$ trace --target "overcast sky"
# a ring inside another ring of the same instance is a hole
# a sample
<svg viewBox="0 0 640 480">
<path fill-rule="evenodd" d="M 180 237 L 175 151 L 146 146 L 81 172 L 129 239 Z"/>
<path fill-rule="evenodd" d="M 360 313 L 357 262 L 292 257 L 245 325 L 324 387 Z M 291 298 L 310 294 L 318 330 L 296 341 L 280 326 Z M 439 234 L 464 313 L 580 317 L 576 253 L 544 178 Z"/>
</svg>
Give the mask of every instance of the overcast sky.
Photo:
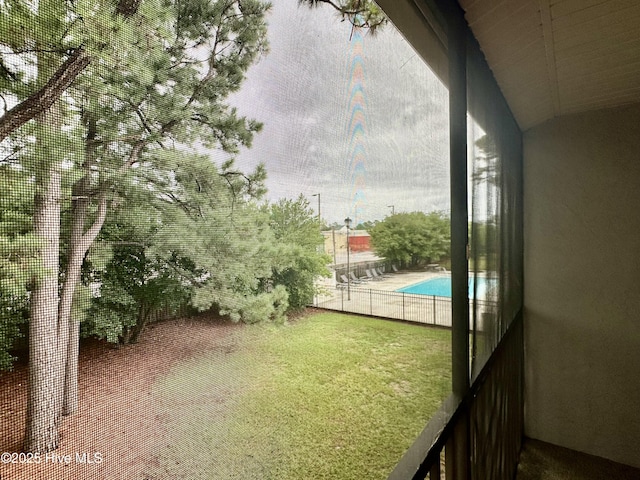
<svg viewBox="0 0 640 480">
<path fill-rule="evenodd" d="M 297 0 L 274 0 L 272 10 L 268 17 L 270 52 L 251 68 L 241 91 L 230 100 L 241 113 L 264 123 L 263 131 L 255 136 L 252 149 L 243 149 L 238 158 L 238 166 L 248 170 L 261 161 L 267 166 L 269 199 L 295 198 L 302 192 L 317 209 L 317 200 L 312 194 L 321 193 L 321 216 L 329 222 L 341 222 L 348 215 L 357 222 L 380 219 L 391 213 L 391 204 L 396 212 L 449 210 L 448 111 L 447 91 L 391 24 L 374 37 L 365 32 L 352 34 L 350 23 L 341 21 L 328 5 L 313 9 L 298 6 Z"/>
</svg>

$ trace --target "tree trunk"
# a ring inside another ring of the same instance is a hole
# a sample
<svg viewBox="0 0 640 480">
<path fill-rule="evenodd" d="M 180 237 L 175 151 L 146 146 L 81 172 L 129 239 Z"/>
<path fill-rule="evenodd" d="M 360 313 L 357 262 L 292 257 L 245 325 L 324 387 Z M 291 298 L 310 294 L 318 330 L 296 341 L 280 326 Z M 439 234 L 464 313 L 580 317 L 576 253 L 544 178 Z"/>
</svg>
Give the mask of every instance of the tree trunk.
<svg viewBox="0 0 640 480">
<path fill-rule="evenodd" d="M 56 368 L 62 361 L 57 352 L 57 331 L 59 248 L 61 175 L 57 168 L 54 167 L 41 176 L 46 176 L 38 186 L 42 191 L 37 193 L 35 198 L 34 225 L 34 233 L 42 243 L 41 252 L 43 275 L 36 282 L 31 294 L 29 337 L 29 376 L 27 406 L 26 429 L 24 448 L 26 452 L 43 453 L 56 449 L 59 442 L 57 426 L 57 395 Z"/>
<path fill-rule="evenodd" d="M 61 415 L 69 415 L 75 413 L 78 408 L 78 363 L 80 320 L 71 318 L 71 312 L 75 290 L 81 279 L 81 269 L 84 258 L 88 250 L 96 238 L 104 222 L 106 215 L 106 199 L 102 195 L 98 201 L 98 212 L 97 217 L 89 229 L 84 231 L 88 212 L 89 200 L 81 196 L 74 201 L 72 220 L 71 243 L 64 284 L 61 294 L 59 312 L 60 342 L 67 342 L 59 347 L 65 356 L 65 368 L 60 380 L 63 384 L 62 390 Z"/>
<path fill-rule="evenodd" d="M 0 141 L 28 121 L 35 118 L 39 127 L 36 134 L 36 193 L 34 205 L 34 233 L 41 243 L 42 274 L 36 279 L 31 295 L 31 304 L 29 338 L 29 379 L 24 447 L 25 452 L 45 453 L 57 448 L 59 442 L 58 423 L 61 414 L 77 409 L 77 364 L 79 323 L 70 321 L 71 306 L 76 285 L 80 278 L 80 270 L 84 256 L 100 230 L 106 215 L 106 197 L 100 196 L 97 219 L 78 242 L 72 241 L 69 263 L 61 300 L 58 292 L 60 225 L 61 178 L 59 158 L 51 158 L 51 142 L 62 129 L 62 111 L 60 100 L 62 94 L 91 61 L 85 50 L 79 46 L 59 68 L 54 65 L 55 61 L 42 48 L 37 54 L 38 82 L 41 88 L 0 118 Z M 62 19 L 66 6 L 58 0 L 40 0 L 38 10 L 49 13 L 57 12 Z M 137 0 L 120 0 L 117 12 L 126 17 L 133 15 L 141 3 Z M 83 207 L 74 228 L 84 229 L 88 204 Z M 88 175 L 79 182 L 88 181 Z M 56 32 L 49 32 L 54 39 Z"/>
<path fill-rule="evenodd" d="M 138 309 L 138 315 L 136 320 L 136 324 L 124 329 L 123 333 L 120 337 L 120 344 L 125 345 L 134 344 L 138 342 L 141 334 L 149 321 L 152 307 L 143 303 L 144 304 Z"/>
<path fill-rule="evenodd" d="M 58 136 L 62 126 L 62 104 L 54 99 L 45 109 L 35 113 L 36 124 L 33 163 L 35 175 L 35 188 L 33 224 L 39 248 L 41 267 L 32 289 L 30 303 L 29 346 L 29 380 L 27 396 L 27 409 L 24 450 L 33 453 L 45 453 L 57 448 L 59 441 L 58 425 L 59 399 L 59 377 L 64 360 L 58 349 L 58 290 L 61 203 L 62 193 L 60 159 L 55 157 L 55 142 L 61 140 Z M 37 81 L 41 86 L 49 79 L 55 68 L 55 59 L 41 52 L 37 52 Z M 38 8 L 43 11 L 56 12 L 54 0 L 40 2 Z"/>
<path fill-rule="evenodd" d="M 81 280 L 81 270 L 84 259 L 88 250 L 95 240 L 103 225 L 106 217 L 107 204 L 105 194 L 100 194 L 98 198 L 98 212 L 93 224 L 87 229 L 90 201 L 90 175 L 95 162 L 95 150 L 94 141 L 96 134 L 96 123 L 94 119 L 87 119 L 87 135 L 85 143 L 85 160 L 83 166 L 85 173 L 75 184 L 72 191 L 72 220 L 69 253 L 64 284 L 62 290 L 58 315 L 61 332 L 60 340 L 66 342 L 61 348 L 65 355 L 65 369 L 61 379 L 63 383 L 62 390 L 61 415 L 70 415 L 76 412 L 78 408 L 78 365 L 80 320 L 71 318 L 74 295 L 76 288 Z"/>
<path fill-rule="evenodd" d="M 62 415 L 68 416 L 77 412 L 79 403 L 78 382 L 78 368 L 79 350 L 80 328 L 80 321 L 71 318 L 68 325 L 69 329 L 67 356 L 65 375 L 64 394 L 62 406 Z"/>
<path fill-rule="evenodd" d="M 81 267 L 84 255 L 80 256 L 76 246 L 72 246 L 65 275 L 65 279 L 61 294 L 58 314 L 59 322 L 59 350 L 64 359 L 64 367 L 58 380 L 60 384 L 59 394 L 60 398 L 60 415 L 71 415 L 77 411 L 78 401 L 77 374 L 78 368 L 79 338 L 79 321 L 71 320 L 71 310 L 76 286 L 81 276 Z"/>
<path fill-rule="evenodd" d="M 138 342 L 139 338 L 145 327 L 148 322 L 150 315 L 151 311 L 151 307 L 143 304 L 140 308 L 138 317 L 136 325 L 132 327 L 132 333 L 129 339 L 130 343 L 134 344 Z"/>
</svg>

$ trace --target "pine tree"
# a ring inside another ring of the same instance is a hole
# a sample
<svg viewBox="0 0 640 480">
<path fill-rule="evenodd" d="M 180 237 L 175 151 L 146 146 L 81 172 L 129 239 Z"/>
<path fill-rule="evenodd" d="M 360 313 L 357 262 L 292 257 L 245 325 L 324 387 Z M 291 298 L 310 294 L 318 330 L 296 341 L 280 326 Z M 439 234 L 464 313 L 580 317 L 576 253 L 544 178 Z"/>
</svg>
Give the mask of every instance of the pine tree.
<svg viewBox="0 0 640 480">
<path fill-rule="evenodd" d="M 42 453 L 57 447 L 59 417 L 77 410 L 77 365 L 79 321 L 71 315 L 84 259 L 108 216 L 109 210 L 125 201 L 143 165 L 151 169 L 163 150 L 176 145 L 185 150 L 196 143 L 233 152 L 241 145 L 249 145 L 260 124 L 238 116 L 225 102 L 226 96 L 240 88 L 245 72 L 266 48 L 266 25 L 263 17 L 269 5 L 258 1 L 199 0 L 179 2 L 120 0 L 120 2 L 79 0 L 75 2 L 39 1 L 35 10 L 28 1 L 12 0 L 2 3 L 2 42 L 5 48 L 0 65 L 0 86 L 2 94 L 18 104 L 0 119 L 0 136 L 13 145 L 34 137 L 35 145 L 28 145 L 20 161 L 35 177 L 33 231 L 38 240 L 41 273 L 33 277 L 30 307 L 30 380 L 25 450 Z M 61 206 L 71 203 L 71 215 L 61 231 Z M 11 64 L 4 59 L 10 56 L 21 60 Z M 66 263 L 58 265 L 61 252 Z M 58 286 L 59 270 L 64 283 Z"/>
</svg>

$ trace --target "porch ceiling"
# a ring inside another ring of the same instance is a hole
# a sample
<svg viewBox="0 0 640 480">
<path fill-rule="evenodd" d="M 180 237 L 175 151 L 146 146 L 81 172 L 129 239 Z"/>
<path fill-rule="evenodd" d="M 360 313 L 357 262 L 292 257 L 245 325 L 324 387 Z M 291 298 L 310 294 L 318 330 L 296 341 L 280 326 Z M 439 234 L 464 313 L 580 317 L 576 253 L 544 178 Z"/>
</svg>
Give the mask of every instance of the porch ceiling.
<svg viewBox="0 0 640 480">
<path fill-rule="evenodd" d="M 496 79 L 522 130 L 561 115 L 640 102 L 640 0 L 458 0 L 466 14 L 466 18 L 483 51 Z"/>
</svg>

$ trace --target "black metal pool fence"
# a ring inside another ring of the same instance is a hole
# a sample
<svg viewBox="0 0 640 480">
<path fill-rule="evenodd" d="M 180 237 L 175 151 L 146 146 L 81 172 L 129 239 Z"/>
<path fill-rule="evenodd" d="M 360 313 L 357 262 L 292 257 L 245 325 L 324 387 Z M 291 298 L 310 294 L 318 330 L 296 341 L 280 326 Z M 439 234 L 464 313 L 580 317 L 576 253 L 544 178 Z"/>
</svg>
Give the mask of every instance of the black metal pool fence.
<svg viewBox="0 0 640 480">
<path fill-rule="evenodd" d="M 318 294 L 314 298 L 314 307 L 338 311 L 413 322 L 444 327 L 451 327 L 451 298 L 438 296 L 369 289 L 368 288 L 339 286 L 335 291 Z M 489 314 L 491 309 L 495 308 L 495 302 L 469 299 L 469 309 L 478 308 L 482 314 Z"/>
</svg>

